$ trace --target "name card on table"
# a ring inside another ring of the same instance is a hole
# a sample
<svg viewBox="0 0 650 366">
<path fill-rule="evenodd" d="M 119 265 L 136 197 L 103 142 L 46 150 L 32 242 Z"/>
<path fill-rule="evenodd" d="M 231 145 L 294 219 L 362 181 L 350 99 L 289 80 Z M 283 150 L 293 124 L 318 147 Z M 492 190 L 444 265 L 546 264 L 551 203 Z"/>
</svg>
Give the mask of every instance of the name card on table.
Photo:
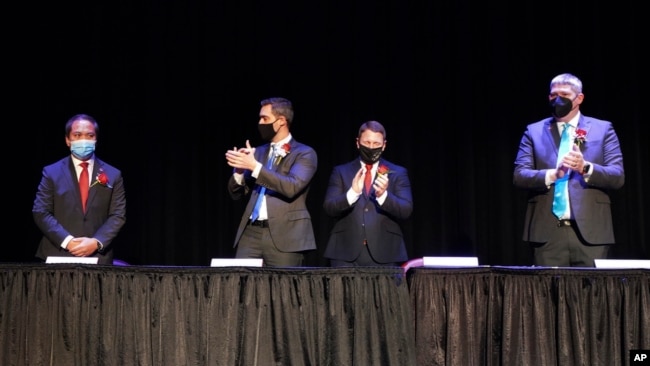
<svg viewBox="0 0 650 366">
<path fill-rule="evenodd" d="M 646 268 L 650 269 L 650 260 L 645 260 L 623 259 L 595 259 L 595 268 L 602 268 L 617 269 L 626 268 L 631 269 Z"/>
<path fill-rule="evenodd" d="M 263 259 L 259 258 L 212 258 L 210 267 L 263 267 Z"/>
<path fill-rule="evenodd" d="M 46 263 L 54 264 L 57 263 L 70 263 L 91 264 L 97 264 L 99 258 L 95 257 L 76 257 L 54 256 L 48 256 L 46 259 Z"/>
<path fill-rule="evenodd" d="M 479 267 L 478 257 L 428 257 L 424 256 L 423 259 L 423 266 L 438 267 Z"/>
</svg>

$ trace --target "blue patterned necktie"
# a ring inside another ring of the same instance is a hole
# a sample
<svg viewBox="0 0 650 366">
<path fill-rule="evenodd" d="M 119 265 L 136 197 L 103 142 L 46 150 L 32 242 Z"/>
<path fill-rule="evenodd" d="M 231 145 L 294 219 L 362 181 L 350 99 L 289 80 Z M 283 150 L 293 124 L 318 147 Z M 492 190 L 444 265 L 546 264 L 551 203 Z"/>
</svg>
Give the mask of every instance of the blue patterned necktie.
<svg viewBox="0 0 650 366">
<path fill-rule="evenodd" d="M 553 207 L 553 213 L 558 219 L 562 219 L 568 205 L 568 191 L 567 187 L 570 174 L 570 171 L 567 171 L 562 178 L 558 178 L 555 183 Z M 566 155 L 569 151 L 571 146 L 569 134 L 569 126 L 567 122 L 563 126 L 563 131 L 561 136 L 561 140 L 558 155 L 557 165 L 559 165 L 564 155 Z"/>
<path fill-rule="evenodd" d="M 259 211 L 266 191 L 266 187 L 262 186 L 258 186 L 259 190 L 258 196 L 253 210 L 251 218 L 251 222 L 256 221 L 259 216 Z M 266 165 L 266 169 L 271 169 L 273 165 L 273 161 L 275 160 L 275 146 L 276 145 L 272 144 L 270 149 L 271 153 L 268 158 Z"/>
</svg>

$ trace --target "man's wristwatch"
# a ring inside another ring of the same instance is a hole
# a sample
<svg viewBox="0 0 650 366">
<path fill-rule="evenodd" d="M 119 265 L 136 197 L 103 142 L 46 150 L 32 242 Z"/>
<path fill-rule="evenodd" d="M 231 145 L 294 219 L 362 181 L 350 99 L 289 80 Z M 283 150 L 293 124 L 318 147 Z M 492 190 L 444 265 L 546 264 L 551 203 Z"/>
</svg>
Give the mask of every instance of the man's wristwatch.
<svg viewBox="0 0 650 366">
<path fill-rule="evenodd" d="M 102 251 L 103 247 L 102 242 L 101 244 L 98 240 L 97 242 L 97 251 L 100 252 Z"/>
<path fill-rule="evenodd" d="M 581 173 L 581 175 L 587 174 L 589 172 L 591 165 L 592 164 L 584 164 L 583 169 Z"/>
</svg>

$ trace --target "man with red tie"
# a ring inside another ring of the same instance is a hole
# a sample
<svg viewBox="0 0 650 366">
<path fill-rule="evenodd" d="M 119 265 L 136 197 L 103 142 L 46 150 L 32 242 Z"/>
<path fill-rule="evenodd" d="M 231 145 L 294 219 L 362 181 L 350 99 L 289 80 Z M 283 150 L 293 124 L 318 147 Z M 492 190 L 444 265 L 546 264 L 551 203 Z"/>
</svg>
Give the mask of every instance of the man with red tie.
<svg viewBox="0 0 650 366">
<path fill-rule="evenodd" d="M 120 170 L 97 158 L 95 154 L 95 148 L 99 127 L 97 121 L 91 116 L 84 114 L 78 114 L 69 119 L 65 126 L 65 140 L 72 154 L 43 168 L 41 180 L 35 198 L 32 211 L 35 222 L 43 234 L 35 256 L 44 261 L 50 256 L 98 257 L 98 264 L 113 264 L 113 248 L 111 244 L 122 228 L 126 220 L 126 201 L 123 180 Z"/>
<path fill-rule="evenodd" d="M 324 255 L 333 267 L 362 266 L 398 266 L 409 259 L 401 227 L 402 222 L 410 217 L 413 209 L 411 186 L 406 168 L 392 163 L 380 157 L 386 147 L 386 130 L 378 121 L 368 121 L 361 125 L 356 142 L 360 157 L 334 168 L 330 176 L 323 207 L 326 213 L 336 221 L 332 229 Z"/>
</svg>

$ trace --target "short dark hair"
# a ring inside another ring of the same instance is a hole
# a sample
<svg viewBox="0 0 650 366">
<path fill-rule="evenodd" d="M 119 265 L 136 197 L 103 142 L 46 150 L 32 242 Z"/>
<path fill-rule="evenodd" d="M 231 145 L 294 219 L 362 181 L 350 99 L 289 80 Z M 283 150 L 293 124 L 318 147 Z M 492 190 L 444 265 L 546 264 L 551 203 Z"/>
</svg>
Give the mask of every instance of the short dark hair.
<svg viewBox="0 0 650 366">
<path fill-rule="evenodd" d="M 583 85 L 581 80 L 576 76 L 569 73 L 563 73 L 565 74 L 560 74 L 554 77 L 551 81 L 550 86 L 550 90 L 556 85 L 567 85 L 571 88 L 574 93 L 578 94 L 582 93 Z"/>
<path fill-rule="evenodd" d="M 373 121 L 368 121 L 362 124 L 359 129 L 358 136 L 359 137 L 367 130 L 369 130 L 376 133 L 381 133 L 383 136 L 385 141 L 387 136 L 386 131 L 383 125 L 377 121 L 371 120 Z"/>
<path fill-rule="evenodd" d="M 69 136 L 73 123 L 79 120 L 87 120 L 91 122 L 94 126 L 95 130 L 95 134 L 98 135 L 99 126 L 97 121 L 92 116 L 85 114 L 78 114 L 73 116 L 69 119 L 65 125 L 65 137 Z"/>
<path fill-rule="evenodd" d="M 294 112 L 293 107 L 291 101 L 285 98 L 277 97 L 263 99 L 260 103 L 260 106 L 271 105 L 271 110 L 274 115 L 279 116 L 283 116 L 286 120 L 289 126 L 291 125 L 294 117 Z"/>
</svg>

